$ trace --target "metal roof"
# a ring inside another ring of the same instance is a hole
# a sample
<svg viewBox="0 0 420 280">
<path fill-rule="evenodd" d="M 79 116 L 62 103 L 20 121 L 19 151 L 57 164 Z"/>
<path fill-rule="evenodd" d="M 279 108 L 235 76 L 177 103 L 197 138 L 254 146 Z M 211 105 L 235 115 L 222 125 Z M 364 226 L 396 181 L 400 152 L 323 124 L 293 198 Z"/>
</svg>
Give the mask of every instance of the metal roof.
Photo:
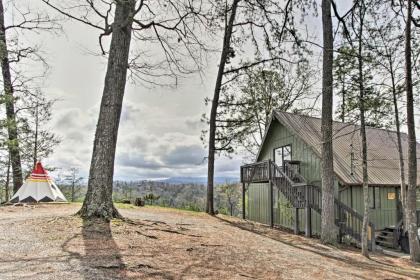
<svg viewBox="0 0 420 280">
<path fill-rule="evenodd" d="M 399 157 L 397 147 L 397 136 L 396 132 L 391 130 L 366 127 L 366 132 L 368 147 L 368 170 L 369 184 L 374 185 L 400 185 L 400 180 Z M 333 121 L 333 142 L 334 172 L 343 183 L 348 184 L 362 184 L 362 164 L 360 126 L 354 124 L 338 122 Z M 273 111 L 274 117 L 307 144 L 312 147 L 316 154 L 321 158 L 321 145 L 322 141 L 321 126 L 321 119 L 307 116 L 277 111 Z M 408 143 L 407 134 L 401 133 L 402 142 L 404 157 L 406 159 Z M 419 158 L 420 152 L 420 144 L 417 142 L 417 158 Z M 417 182 L 420 183 L 420 169 L 417 172 Z M 405 159 L 405 164 L 406 174 L 408 167 L 407 162 Z M 351 155 L 353 152 L 353 161 Z"/>
</svg>

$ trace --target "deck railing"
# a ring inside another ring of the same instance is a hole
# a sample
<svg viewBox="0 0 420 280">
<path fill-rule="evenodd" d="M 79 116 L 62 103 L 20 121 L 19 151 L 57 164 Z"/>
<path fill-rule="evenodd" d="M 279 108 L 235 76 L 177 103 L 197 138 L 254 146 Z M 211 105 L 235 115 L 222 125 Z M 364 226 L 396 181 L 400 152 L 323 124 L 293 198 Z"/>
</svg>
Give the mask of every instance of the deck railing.
<svg viewBox="0 0 420 280">
<path fill-rule="evenodd" d="M 305 179 L 296 170 L 286 163 L 283 168 L 276 165 L 274 161 L 269 160 L 252 164 L 241 166 L 241 179 L 242 183 L 247 184 L 262 182 L 266 181 L 271 183 L 279 189 L 284 196 L 287 198 L 294 208 L 301 208 L 312 209 L 321 214 L 322 204 L 322 195 L 321 188 L 317 186 L 307 184 Z M 339 230 L 340 238 L 345 235 L 350 236 L 361 243 L 361 235 L 363 223 L 363 216 L 353 209 L 337 199 L 334 199 L 335 217 L 335 223 Z M 369 239 L 371 248 L 373 248 L 375 242 L 374 237 L 375 228 L 373 223 L 369 222 Z M 420 222 L 420 210 L 417 214 Z"/>
<path fill-rule="evenodd" d="M 269 172 L 269 161 L 262 161 L 254 164 L 250 164 L 242 166 L 241 167 L 241 182 L 246 183 L 260 182 L 267 181 L 270 179 Z"/>
</svg>

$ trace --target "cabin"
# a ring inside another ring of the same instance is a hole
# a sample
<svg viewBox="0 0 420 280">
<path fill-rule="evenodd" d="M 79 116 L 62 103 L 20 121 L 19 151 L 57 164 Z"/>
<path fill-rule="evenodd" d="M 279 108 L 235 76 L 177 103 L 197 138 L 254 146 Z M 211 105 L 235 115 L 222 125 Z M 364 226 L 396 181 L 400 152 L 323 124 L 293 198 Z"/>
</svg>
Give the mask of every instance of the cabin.
<svg viewBox="0 0 420 280">
<path fill-rule="evenodd" d="M 319 236 L 321 229 L 321 119 L 278 111 L 274 111 L 255 162 L 241 167 L 241 179 L 243 191 L 243 218 L 273 226 L 292 230 L 296 233 L 304 233 L 308 236 Z M 400 174 L 396 132 L 385 129 L 367 127 L 366 131 L 368 143 L 369 206 L 370 210 L 369 238 L 371 246 L 379 245 L 394 248 L 398 246 L 398 231 L 401 227 L 402 215 L 400 197 Z M 335 218 L 339 240 L 345 239 L 355 243 L 360 242 L 364 205 L 363 201 L 361 141 L 359 126 L 351 123 L 333 122 L 333 156 L 335 199 Z M 402 134 L 403 151 L 407 152 L 407 134 Z M 420 169 L 416 180 L 420 183 Z M 420 147 L 418 143 L 417 150 L 420 156 Z"/>
</svg>

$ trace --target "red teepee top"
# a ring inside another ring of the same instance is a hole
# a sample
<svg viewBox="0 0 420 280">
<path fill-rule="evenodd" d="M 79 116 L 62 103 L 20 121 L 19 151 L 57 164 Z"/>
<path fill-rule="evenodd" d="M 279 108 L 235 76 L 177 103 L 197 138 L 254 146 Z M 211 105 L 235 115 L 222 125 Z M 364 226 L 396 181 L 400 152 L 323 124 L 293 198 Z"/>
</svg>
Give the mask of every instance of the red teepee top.
<svg viewBox="0 0 420 280">
<path fill-rule="evenodd" d="M 41 175 L 41 174 L 44 175 L 48 175 L 48 174 L 43 167 L 41 163 L 42 162 L 37 162 L 34 169 L 33 168 L 32 174 Z"/>
<path fill-rule="evenodd" d="M 33 169 L 32 173 L 30 177 L 30 179 L 49 179 L 49 177 L 47 172 L 43 167 L 41 163 L 42 162 L 37 162 L 34 169 Z"/>
</svg>

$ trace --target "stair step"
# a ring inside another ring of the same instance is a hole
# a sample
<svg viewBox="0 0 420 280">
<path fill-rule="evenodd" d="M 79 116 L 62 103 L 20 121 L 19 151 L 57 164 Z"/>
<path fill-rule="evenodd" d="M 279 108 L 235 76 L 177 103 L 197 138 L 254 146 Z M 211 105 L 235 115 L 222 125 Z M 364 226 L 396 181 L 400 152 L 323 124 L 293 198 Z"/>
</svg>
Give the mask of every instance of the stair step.
<svg viewBox="0 0 420 280">
<path fill-rule="evenodd" d="M 394 236 L 379 236 L 381 235 L 377 236 L 377 239 L 382 240 L 394 240 Z"/>
<path fill-rule="evenodd" d="M 380 232 L 378 236 L 387 237 L 393 237 L 394 235 L 394 233 L 388 233 Z"/>
<path fill-rule="evenodd" d="M 376 240 L 376 243 L 380 245 L 391 247 L 393 248 L 394 246 L 393 242 L 391 242 L 380 240 Z"/>
</svg>

